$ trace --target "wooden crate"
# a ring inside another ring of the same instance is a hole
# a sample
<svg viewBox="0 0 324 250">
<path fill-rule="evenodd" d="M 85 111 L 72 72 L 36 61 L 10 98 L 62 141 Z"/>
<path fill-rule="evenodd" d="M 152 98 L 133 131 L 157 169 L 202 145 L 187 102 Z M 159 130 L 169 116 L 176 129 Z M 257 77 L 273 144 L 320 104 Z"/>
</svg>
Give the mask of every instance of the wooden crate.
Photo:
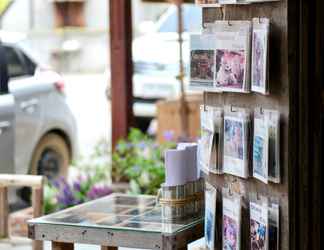
<svg viewBox="0 0 324 250">
<path fill-rule="evenodd" d="M 180 138 L 183 134 L 181 123 L 181 105 L 180 100 L 167 100 L 165 101 L 159 101 L 157 104 L 157 113 L 158 125 L 157 138 L 158 142 L 165 142 L 165 133 L 170 132 L 174 134 L 174 138 Z M 186 101 L 188 109 L 188 132 L 189 138 L 194 139 L 199 136 L 200 126 L 200 105 L 203 103 L 202 99 L 202 95 L 191 95 L 186 97 Z"/>
</svg>

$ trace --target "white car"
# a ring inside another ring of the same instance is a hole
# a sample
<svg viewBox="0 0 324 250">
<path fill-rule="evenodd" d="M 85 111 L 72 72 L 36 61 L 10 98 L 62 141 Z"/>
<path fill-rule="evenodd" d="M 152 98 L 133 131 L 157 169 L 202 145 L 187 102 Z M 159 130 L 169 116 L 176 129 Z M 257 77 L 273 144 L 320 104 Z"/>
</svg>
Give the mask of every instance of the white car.
<svg viewBox="0 0 324 250">
<path fill-rule="evenodd" d="M 58 74 L 41 65 L 27 49 L 24 45 L 24 40 L 18 37 L 14 34 L 0 32 L 0 64 L 1 68 L 0 77 L 1 82 L 0 99 L 0 173 L 31 174 L 40 174 L 45 175 L 49 178 L 54 178 L 60 175 L 66 175 L 70 163 L 75 155 L 77 146 L 76 127 L 75 119 L 71 111 L 66 102 L 64 92 L 64 81 Z"/>
<path fill-rule="evenodd" d="M 157 22 L 150 26 L 153 28 L 145 34 L 136 38 L 133 42 L 133 57 L 134 65 L 133 88 L 133 94 L 134 98 L 133 111 L 136 118 L 137 122 L 148 125 L 151 120 L 156 116 L 156 101 L 162 99 L 177 98 L 180 93 L 180 84 L 176 77 L 179 75 L 179 45 L 178 41 L 179 37 L 177 31 L 178 27 L 177 22 L 178 18 L 177 13 L 177 8 L 173 5 L 162 15 Z M 183 59 L 187 76 L 189 66 L 189 33 L 196 32 L 200 32 L 202 23 L 202 19 L 201 8 L 192 4 L 183 4 L 183 22 L 184 26 L 183 35 Z M 188 84 L 188 80 L 186 77 L 185 82 L 185 90 L 189 93 Z"/>
</svg>

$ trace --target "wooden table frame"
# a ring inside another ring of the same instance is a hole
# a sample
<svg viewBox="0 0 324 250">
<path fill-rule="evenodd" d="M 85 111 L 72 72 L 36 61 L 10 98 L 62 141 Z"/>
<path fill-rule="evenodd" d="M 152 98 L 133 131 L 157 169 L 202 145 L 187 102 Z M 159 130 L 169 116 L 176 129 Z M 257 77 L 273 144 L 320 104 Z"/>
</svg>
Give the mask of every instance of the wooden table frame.
<svg viewBox="0 0 324 250">
<path fill-rule="evenodd" d="M 115 250 L 119 247 L 137 248 L 161 250 L 186 249 L 188 244 L 202 237 L 204 229 L 203 222 L 201 222 L 175 234 L 166 234 L 154 232 L 144 232 L 125 230 L 116 230 L 100 228 L 67 226 L 59 225 L 60 226 L 49 224 L 30 224 L 28 229 L 29 233 L 29 238 L 36 240 L 47 241 L 52 241 L 52 250 L 69 250 L 74 249 L 74 243 L 100 245 L 103 250 Z"/>
</svg>

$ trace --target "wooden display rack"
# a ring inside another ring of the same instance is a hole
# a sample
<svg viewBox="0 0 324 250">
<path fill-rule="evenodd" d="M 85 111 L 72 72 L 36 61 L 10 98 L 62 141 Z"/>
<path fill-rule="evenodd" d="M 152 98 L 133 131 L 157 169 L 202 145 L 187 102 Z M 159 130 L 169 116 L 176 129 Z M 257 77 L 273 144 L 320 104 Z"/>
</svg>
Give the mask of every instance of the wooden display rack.
<svg viewBox="0 0 324 250">
<path fill-rule="evenodd" d="M 244 94 L 238 93 L 206 93 L 206 105 L 221 106 L 230 105 L 249 108 L 253 111 L 255 107 L 278 110 L 281 114 L 281 167 L 282 179 L 280 184 L 264 184 L 254 178 L 243 179 L 225 174 L 221 175 L 209 174 L 206 178 L 209 182 L 219 189 L 234 182 L 238 184 L 240 191 L 248 201 L 250 192 L 273 198 L 279 201 L 280 207 L 280 249 L 284 250 L 293 249 L 319 249 L 319 233 L 314 233 L 317 226 L 312 223 L 312 219 L 319 215 L 312 207 L 319 194 L 312 182 L 318 183 L 319 176 L 314 175 L 320 170 L 320 157 L 318 153 L 320 146 L 320 137 L 310 137 L 316 131 L 309 131 L 313 127 L 320 134 L 319 117 L 312 116 L 311 120 L 307 120 L 313 104 L 318 103 L 313 112 L 319 115 L 321 107 L 321 99 L 320 92 L 316 92 L 320 87 L 319 82 L 313 85 L 308 85 L 307 79 L 313 77 L 300 63 L 311 59 L 320 61 L 306 46 L 304 41 L 315 44 L 315 34 L 307 38 L 307 28 L 314 24 L 313 33 L 316 26 L 315 18 L 311 20 L 303 13 L 312 9 L 302 9 L 301 1 L 283 0 L 279 2 L 269 2 L 260 4 L 238 5 L 227 5 L 220 8 L 202 8 L 203 14 L 203 23 L 224 19 L 229 20 L 251 20 L 255 17 L 266 17 L 271 20 L 270 47 L 270 95 L 266 96 L 255 93 Z M 242 249 L 249 249 L 249 222 L 248 209 L 244 209 L 242 219 Z M 310 144 L 317 142 L 317 148 Z M 298 23 L 301 19 L 305 22 Z M 311 121 L 316 125 L 311 125 Z M 311 161 L 310 157 L 315 157 Z M 312 147 L 315 151 L 311 152 Z M 316 165 L 312 166 L 313 161 Z"/>
</svg>

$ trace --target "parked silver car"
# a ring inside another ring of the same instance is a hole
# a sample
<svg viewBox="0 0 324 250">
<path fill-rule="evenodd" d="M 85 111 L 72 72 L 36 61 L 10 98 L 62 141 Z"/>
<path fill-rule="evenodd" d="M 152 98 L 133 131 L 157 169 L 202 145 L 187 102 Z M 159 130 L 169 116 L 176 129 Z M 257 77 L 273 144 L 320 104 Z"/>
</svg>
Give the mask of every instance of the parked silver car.
<svg viewBox="0 0 324 250">
<path fill-rule="evenodd" d="M 0 88 L 0 173 L 33 174 L 43 174 L 50 178 L 67 174 L 68 167 L 76 152 L 76 123 L 73 115 L 65 100 L 63 79 L 58 74 L 37 62 L 33 54 L 28 51 L 21 39 L 12 39 L 11 34 L 0 32 Z"/>
<path fill-rule="evenodd" d="M 179 97 L 181 87 L 177 77 L 179 74 L 179 44 L 177 7 L 172 5 L 161 15 L 157 22 L 146 25 L 152 29 L 146 30 L 144 34 L 133 40 L 133 59 L 134 65 L 133 88 L 133 93 L 134 99 L 133 110 L 137 121 L 147 127 L 149 123 L 156 115 L 156 101 L 163 99 L 175 98 Z M 185 67 L 186 75 L 188 74 L 189 64 L 189 33 L 194 32 L 200 32 L 202 20 L 201 8 L 192 4 L 183 4 L 183 60 Z M 195 91 L 189 90 L 187 76 L 185 79 L 185 92 L 192 93 Z"/>
</svg>

